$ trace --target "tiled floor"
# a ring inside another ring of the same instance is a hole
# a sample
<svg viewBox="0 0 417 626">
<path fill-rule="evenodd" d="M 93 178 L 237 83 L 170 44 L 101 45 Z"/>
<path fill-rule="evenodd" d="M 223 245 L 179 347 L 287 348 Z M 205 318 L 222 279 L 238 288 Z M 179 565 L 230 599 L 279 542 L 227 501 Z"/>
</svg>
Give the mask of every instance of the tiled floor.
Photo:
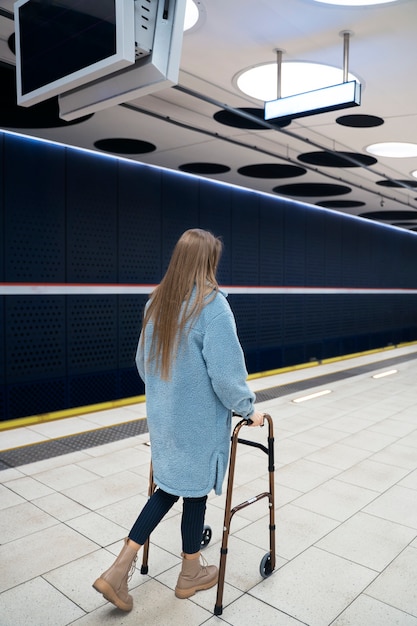
<svg viewBox="0 0 417 626">
<path fill-rule="evenodd" d="M 257 405 L 273 416 L 276 440 L 276 571 L 265 580 L 259 575 L 260 562 L 269 549 L 267 500 L 262 500 L 237 513 L 232 521 L 222 616 L 213 616 L 217 588 L 198 593 L 188 600 L 177 600 L 173 592 L 180 566 L 180 505 L 175 508 L 153 533 L 149 561 L 149 575 L 140 575 L 140 563 L 130 584 L 135 606 L 131 613 L 120 613 L 91 588 L 92 581 L 111 563 L 142 505 L 146 502 L 150 453 L 147 434 L 0 471 L 0 626 L 174 625 L 291 626 L 417 626 L 417 345 L 407 347 L 251 381 L 254 391 L 372 362 L 375 370 L 326 385 L 332 393 L 297 404 L 293 400 L 310 392 L 289 394 Z M 144 404 L 1 432 L 0 449 L 5 450 L 131 420 L 146 415 Z M 241 502 L 268 489 L 266 456 L 258 449 L 239 446 L 233 502 Z M 204 553 L 209 562 L 218 563 L 225 497 L 210 495 L 206 520 L 214 534 Z M 396 364 L 397 373 L 375 380 L 371 375 L 389 370 L 387 358 L 415 353 L 416 358 Z M 267 429 L 245 429 L 244 437 L 264 441 Z"/>
</svg>

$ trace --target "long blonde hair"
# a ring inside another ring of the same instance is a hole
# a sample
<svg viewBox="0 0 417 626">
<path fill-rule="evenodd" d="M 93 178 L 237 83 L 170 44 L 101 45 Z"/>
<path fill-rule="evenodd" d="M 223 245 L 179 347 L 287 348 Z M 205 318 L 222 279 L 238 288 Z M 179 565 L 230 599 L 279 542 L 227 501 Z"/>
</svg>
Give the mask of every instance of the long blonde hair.
<svg viewBox="0 0 417 626">
<path fill-rule="evenodd" d="M 186 324 L 195 320 L 203 308 L 210 300 L 206 298 L 211 292 L 213 299 L 219 288 L 216 278 L 216 272 L 223 246 L 221 240 L 206 230 L 198 229 L 191 229 L 184 232 L 176 244 L 167 270 L 161 282 L 153 292 L 144 316 L 142 331 L 142 340 L 147 323 L 151 320 L 154 328 L 149 356 L 149 361 L 153 363 L 160 372 L 161 377 L 166 380 L 170 379 L 171 366 L 176 355 L 180 336 L 184 331 Z M 189 303 L 195 286 L 195 298 Z"/>
</svg>

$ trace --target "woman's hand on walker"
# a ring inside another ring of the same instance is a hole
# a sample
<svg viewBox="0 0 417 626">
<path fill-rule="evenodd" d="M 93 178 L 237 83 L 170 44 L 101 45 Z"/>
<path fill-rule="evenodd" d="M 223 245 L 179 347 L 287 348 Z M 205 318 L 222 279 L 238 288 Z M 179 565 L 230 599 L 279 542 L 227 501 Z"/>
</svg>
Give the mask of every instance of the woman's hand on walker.
<svg viewBox="0 0 417 626">
<path fill-rule="evenodd" d="M 250 427 L 259 427 L 257 426 L 263 427 L 264 425 L 265 414 L 260 412 L 255 411 L 249 418 L 249 419 L 252 423 L 249 424 Z"/>
</svg>

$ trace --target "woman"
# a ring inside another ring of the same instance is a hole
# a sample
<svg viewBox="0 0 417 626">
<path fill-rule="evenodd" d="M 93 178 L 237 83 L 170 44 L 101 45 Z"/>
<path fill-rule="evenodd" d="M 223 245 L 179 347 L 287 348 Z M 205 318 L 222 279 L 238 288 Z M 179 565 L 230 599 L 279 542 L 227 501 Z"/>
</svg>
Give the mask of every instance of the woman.
<svg viewBox="0 0 417 626">
<path fill-rule="evenodd" d="M 188 598 L 197 591 L 210 588 L 216 584 L 218 576 L 217 567 L 200 563 L 200 549 L 208 494 L 213 488 L 220 495 L 228 460 L 232 410 L 253 422 L 251 426 L 263 426 L 264 414 L 254 411 L 255 396 L 246 383 L 247 373 L 242 350 L 237 336 L 234 318 L 225 296 L 219 289 L 216 273 L 222 250 L 221 241 L 210 233 L 200 229 L 192 229 L 185 232 L 176 244 L 167 272 L 147 303 L 136 358 L 137 367 L 145 386 L 154 480 L 158 488 L 148 501 L 132 528 L 121 552 L 112 566 L 95 581 L 94 588 L 120 609 L 128 611 L 134 606 L 127 587 L 129 573 L 134 565 L 138 551 L 161 520 L 179 498 L 183 497 L 183 512 L 181 525 L 183 560 L 175 591 L 177 598 Z"/>
</svg>

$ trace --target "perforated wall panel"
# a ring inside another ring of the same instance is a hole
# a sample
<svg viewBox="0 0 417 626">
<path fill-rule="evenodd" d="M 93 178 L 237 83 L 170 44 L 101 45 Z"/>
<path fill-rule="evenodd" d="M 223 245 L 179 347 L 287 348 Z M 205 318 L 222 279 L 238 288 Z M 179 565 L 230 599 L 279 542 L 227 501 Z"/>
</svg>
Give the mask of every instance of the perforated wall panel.
<svg viewBox="0 0 417 626">
<path fill-rule="evenodd" d="M 277 294 L 272 296 L 259 296 L 259 345 L 262 349 L 267 348 L 272 348 L 283 345 L 284 333 L 284 305 L 285 297 Z"/>
<path fill-rule="evenodd" d="M 119 175 L 119 267 L 119 282 L 124 283 L 134 283 L 155 284 L 159 282 L 162 276 L 161 263 L 161 249 L 160 244 L 162 215 L 161 204 L 161 187 L 162 173 L 156 169 L 144 167 L 138 168 L 136 164 L 126 164 L 120 168 Z"/>
<path fill-rule="evenodd" d="M 305 218 L 306 208 L 289 203 L 285 205 L 284 224 L 284 284 L 290 286 L 305 286 L 305 281 L 306 248 L 305 241 Z"/>
<path fill-rule="evenodd" d="M 60 282 L 65 280 L 65 171 L 64 166 L 65 152 L 64 148 L 47 144 L 36 144 L 36 151 L 33 141 L 24 138 L 5 136 L 4 184 L 4 197 L 5 219 L 4 227 L 5 261 L 5 280 L 13 282 Z"/>
<path fill-rule="evenodd" d="M 238 335 L 244 349 L 248 371 L 258 371 L 259 363 L 259 296 L 234 295 L 230 295 L 228 299 L 235 316 Z"/>
<path fill-rule="evenodd" d="M 231 242 L 232 240 L 232 216 L 231 212 L 232 196 L 232 189 L 225 186 L 215 185 L 208 181 L 202 180 L 199 184 L 199 226 L 210 231 L 216 236 L 221 236 L 224 246 L 220 264 L 218 269 L 217 278 L 220 284 L 225 285 L 231 284 L 231 274 L 232 252 Z"/>
<path fill-rule="evenodd" d="M 143 382 L 140 378 L 135 366 L 130 366 L 132 367 L 126 369 L 122 369 L 119 371 L 120 377 L 120 398 L 128 398 L 143 395 L 145 391 Z"/>
<path fill-rule="evenodd" d="M 324 333 L 324 322 L 326 309 L 325 306 L 325 300 L 326 296 L 322 294 L 316 295 L 311 294 L 311 295 L 305 297 L 304 302 L 305 315 L 304 320 L 305 341 L 309 343 L 314 342 L 318 340 L 322 340 Z"/>
<path fill-rule="evenodd" d="M 102 295 L 67 296 L 68 320 L 67 324 L 68 354 L 68 374 L 72 375 L 110 370 L 117 370 L 118 364 L 118 316 L 117 297 Z"/>
<path fill-rule="evenodd" d="M 9 384 L 64 376 L 66 372 L 66 320 L 65 299 L 60 296 L 14 296 L 6 299 L 5 327 L 7 328 L 5 348 L 6 356 L 6 378 Z"/>
<path fill-rule="evenodd" d="M 128 368 L 133 366 L 136 353 L 136 349 L 140 332 L 144 307 L 147 300 L 147 296 L 133 295 L 120 295 L 118 298 L 118 314 L 119 318 L 118 323 L 119 330 L 118 349 L 118 368 Z"/>
<path fill-rule="evenodd" d="M 198 179 L 191 177 L 182 177 L 169 172 L 164 172 L 162 179 L 161 193 L 162 209 L 162 225 L 161 240 L 160 244 L 162 248 L 162 270 L 164 273 L 168 264 L 174 247 L 178 239 L 183 232 L 188 229 L 198 227 L 199 223 L 199 209 L 198 205 L 199 197 Z"/>
<path fill-rule="evenodd" d="M 0 421 L 6 419 L 7 415 L 6 406 L 5 365 L 5 350 L 1 348 L 0 353 Z M 5 298 L 6 297 L 0 296 L 0 330 L 5 328 L 4 318 Z M 0 336 L 0 340 L 4 347 L 4 332 L 2 332 Z"/>
<path fill-rule="evenodd" d="M 277 203 L 275 198 L 270 198 L 265 196 L 261 196 L 259 202 L 259 281 L 261 285 L 270 286 L 280 286 L 284 284 L 284 207 L 286 201 Z"/>
<path fill-rule="evenodd" d="M 4 252 L 5 238 L 3 234 L 5 230 L 5 214 L 4 209 L 3 194 L 0 192 L 0 276 L 0 282 L 5 281 L 4 272 Z M 5 389 L 4 385 L 5 381 L 5 350 L 0 348 L 0 420 L 5 418 Z M 4 137 L 0 132 L 0 190 L 4 189 Z M 4 329 L 4 316 L 5 298 L 0 296 L 0 329 Z M 0 331 L 0 345 L 4 345 L 4 334 Z"/>
<path fill-rule="evenodd" d="M 8 398 L 6 412 L 6 419 L 15 419 L 24 416 L 29 416 L 47 413 L 61 410 L 69 406 L 67 394 L 67 382 L 65 378 L 59 379 L 49 377 L 44 380 L 29 382 L 22 382 L 18 384 L 10 384 L 8 387 Z"/>
<path fill-rule="evenodd" d="M 343 216 L 329 213 L 324 220 L 324 236 L 323 247 L 324 251 L 323 282 L 323 286 L 333 287 L 337 286 L 341 286 L 342 274 L 342 236 Z"/>
<path fill-rule="evenodd" d="M 315 287 L 325 285 L 325 279 L 324 270 L 325 264 L 325 248 L 323 244 L 325 239 L 325 213 L 320 211 L 305 211 L 305 285 Z"/>
<path fill-rule="evenodd" d="M 361 226 L 361 222 L 354 220 L 344 220 L 342 230 L 342 270 L 341 285 L 348 287 L 359 287 L 369 285 L 370 251 L 372 244 L 364 236 Z"/>
<path fill-rule="evenodd" d="M 116 399 L 120 397 L 118 379 L 118 371 L 107 371 L 109 372 L 94 373 L 87 375 L 73 376 L 69 376 L 68 382 L 69 394 L 69 407 L 76 407 L 94 404 L 99 404 L 107 401 L 111 399 Z"/>
<path fill-rule="evenodd" d="M 259 285 L 259 224 L 258 199 L 256 195 L 253 196 L 242 190 L 234 189 L 232 197 L 232 225 L 233 223 L 231 249 L 232 247 L 232 284 L 239 285 Z"/>
<path fill-rule="evenodd" d="M 118 162 L 100 156 L 69 150 L 67 157 L 67 168 L 66 172 L 67 186 L 67 281 L 77 283 L 114 283 L 118 282 L 117 267 L 117 188 Z"/>
<path fill-rule="evenodd" d="M 4 254 L 5 238 L 2 233 L 5 233 L 5 223 L 4 198 L 4 194 L 0 192 L 0 261 L 0 282 L 5 281 L 4 270 Z M 4 148 L 4 135 L 0 132 L 0 190 L 4 190 L 4 165 L 5 161 Z M 0 356 L 0 361 L 2 360 Z"/>
</svg>

